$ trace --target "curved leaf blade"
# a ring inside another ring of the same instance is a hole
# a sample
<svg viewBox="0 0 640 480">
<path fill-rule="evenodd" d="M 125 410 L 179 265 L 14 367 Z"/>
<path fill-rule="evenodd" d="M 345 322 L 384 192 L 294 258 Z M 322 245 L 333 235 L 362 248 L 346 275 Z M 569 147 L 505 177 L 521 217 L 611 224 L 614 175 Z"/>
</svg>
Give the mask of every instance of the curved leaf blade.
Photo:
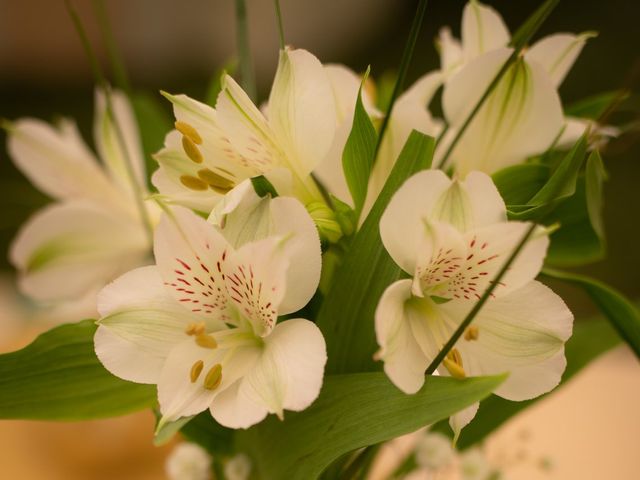
<svg viewBox="0 0 640 480">
<path fill-rule="evenodd" d="M 572 283 L 582 288 L 590 297 L 634 352 L 640 359 L 640 313 L 636 307 L 618 291 L 604 283 L 586 276 L 582 275 L 545 268 L 542 273 L 547 276 Z"/>
<path fill-rule="evenodd" d="M 32 343 L 21 350 L 0 355 L 0 419 L 81 420 L 112 417 L 151 407 L 156 403 L 156 391 L 154 386 L 131 383 L 115 377 L 104 368 L 95 355 L 93 341 L 96 326 L 92 320 L 86 320 L 78 323 L 59 326 L 41 335 Z"/>
<path fill-rule="evenodd" d="M 429 377 L 421 390 L 413 395 L 406 395 L 391 384 L 382 372 L 328 376 L 320 395 L 312 406 L 303 412 L 288 414 L 283 423 L 272 416 L 259 425 L 246 431 L 239 431 L 237 435 L 238 445 L 252 455 L 261 478 L 281 478 L 306 480 L 317 478 L 331 462 L 347 452 L 366 446 L 376 444 L 416 430 L 426 425 L 439 421 L 485 397 L 505 379 L 505 375 L 489 377 L 478 377 L 458 380 L 448 377 Z"/>
</svg>

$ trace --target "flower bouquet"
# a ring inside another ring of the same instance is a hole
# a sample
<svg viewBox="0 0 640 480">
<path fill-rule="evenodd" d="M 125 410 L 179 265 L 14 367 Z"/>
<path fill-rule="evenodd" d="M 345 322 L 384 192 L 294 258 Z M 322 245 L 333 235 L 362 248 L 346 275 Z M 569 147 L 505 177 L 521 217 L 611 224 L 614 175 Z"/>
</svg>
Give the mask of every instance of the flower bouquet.
<svg viewBox="0 0 640 480">
<path fill-rule="evenodd" d="M 123 75 L 112 89 L 95 61 L 95 152 L 85 144 L 72 120 L 53 125 L 32 119 L 4 120 L 10 157 L 29 180 L 54 200 L 22 226 L 9 252 L 23 292 L 43 304 L 90 302 L 96 318 L 53 328 L 24 349 L 0 356 L 0 417 L 63 420 L 102 418 L 150 408 L 157 414 L 156 444 L 166 443 L 178 432 L 195 445 L 185 445 L 168 465 L 173 478 L 285 479 L 366 478 L 382 443 L 429 426 L 429 436 L 390 473 L 391 477 L 423 478 L 442 466 L 443 448 L 474 446 L 531 400 L 549 392 L 616 341 L 606 321 L 577 324 L 565 302 L 545 284 L 551 278 L 581 286 L 632 349 L 640 354 L 640 318 L 637 309 L 617 291 L 594 279 L 557 269 L 601 259 L 605 249 L 602 221 L 602 184 L 606 176 L 600 151 L 622 128 L 608 124 L 610 112 L 625 100 L 626 91 L 594 97 L 572 111 L 562 106 L 557 89 L 593 33 L 556 34 L 530 42 L 558 1 L 545 1 L 512 36 L 496 10 L 473 0 L 463 8 L 460 40 L 443 27 L 437 40 L 441 65 L 405 89 L 405 79 L 428 2 L 420 1 L 396 79 L 386 87 L 341 65 L 323 64 L 309 51 L 287 46 L 277 1 L 281 46 L 276 74 L 267 101 L 256 104 L 249 52 L 241 48 L 239 76 L 223 73 L 208 103 L 177 93 L 161 92 L 175 113 L 160 151 L 146 152 L 139 136 L 148 119 Z M 462 461 L 479 480 L 498 477 L 468 456 Z M 91 47 L 74 10 L 69 10 L 92 60 Z M 239 27 L 244 25 L 245 1 L 237 0 Z M 433 103 L 440 103 L 442 115 L 432 114 Z"/>
</svg>

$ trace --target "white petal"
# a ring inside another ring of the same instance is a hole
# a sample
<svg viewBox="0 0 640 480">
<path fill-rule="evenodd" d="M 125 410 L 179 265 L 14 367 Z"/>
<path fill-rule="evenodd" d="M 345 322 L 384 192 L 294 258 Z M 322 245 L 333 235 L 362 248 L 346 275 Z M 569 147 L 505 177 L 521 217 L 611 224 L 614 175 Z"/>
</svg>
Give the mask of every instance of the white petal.
<svg viewBox="0 0 640 480">
<path fill-rule="evenodd" d="M 407 180 L 393 196 L 380 220 L 380 232 L 383 244 L 388 252 L 397 264 L 405 271 L 410 274 L 414 274 L 420 244 L 424 230 L 423 218 L 429 218 L 436 202 L 451 184 L 451 180 L 440 170 L 429 170 L 418 173 Z"/>
<path fill-rule="evenodd" d="M 164 96 L 172 102 L 177 125 L 188 128 L 196 133 L 188 133 L 187 138 L 195 137 L 195 143 L 192 138 L 191 147 L 200 152 L 202 162 L 198 163 L 188 156 L 183 145 L 184 135 L 175 129 L 166 136 L 164 148 L 154 156 L 167 171 L 167 175 L 184 188 L 180 181 L 180 176 L 185 175 L 198 176 L 198 172 L 204 169 L 208 169 L 214 171 L 237 184 L 243 180 L 258 173 L 257 169 L 250 165 L 230 141 L 220 122 L 218 113 L 212 107 L 192 99 L 185 95 L 173 95 L 163 92 Z M 203 191 L 215 197 L 219 196 L 213 189 Z"/>
<path fill-rule="evenodd" d="M 460 41 L 452 37 L 451 30 L 447 27 L 440 28 L 438 39 L 438 44 L 440 52 L 440 66 L 442 71 L 448 74 L 456 68 L 464 61 L 462 47 Z"/>
<path fill-rule="evenodd" d="M 505 46 L 510 42 L 510 36 L 509 31 L 500 15 L 491 7 L 476 1 L 469 1 L 463 11 L 461 31 L 462 43 L 465 59 L 466 61 L 470 61 L 480 55 Z"/>
<path fill-rule="evenodd" d="M 118 377 L 139 383 L 157 383 L 164 363 L 172 348 L 187 337 L 185 327 L 190 322 L 197 322 L 203 320 L 181 306 L 170 294 L 163 283 L 156 266 L 148 266 L 133 270 L 121 276 L 102 290 L 98 297 L 98 309 L 102 318 L 95 339 L 95 348 L 97 356 L 109 371 Z"/>
<path fill-rule="evenodd" d="M 407 301 L 411 298 L 411 280 L 399 280 L 388 287 L 381 297 L 375 312 L 375 326 L 377 342 L 380 347 L 378 355 L 384 362 L 384 369 L 386 374 L 395 385 L 404 392 L 409 394 L 417 392 L 424 385 L 425 373 L 429 361 L 416 341 L 411 326 L 413 313 L 405 306 Z"/>
<path fill-rule="evenodd" d="M 440 71 L 435 71 L 427 74 L 418 79 L 410 88 L 399 97 L 393 109 L 388 129 L 386 133 L 370 177 L 368 194 L 369 204 L 373 203 L 382 189 L 410 134 L 414 130 L 436 137 L 442 129 L 440 121 L 433 118 L 428 108 L 435 93 L 442 83 L 444 77 Z"/>
<path fill-rule="evenodd" d="M 557 141 L 555 146 L 559 149 L 570 149 L 580 138 L 589 127 L 593 128 L 593 121 L 585 119 L 570 117 L 565 117 L 565 124 L 559 139 Z"/>
<path fill-rule="evenodd" d="M 301 176 L 308 174 L 321 162 L 331 147 L 337 125 L 337 117 L 333 93 L 328 76 L 319 60 L 307 51 L 299 49 L 293 50 L 286 49 L 280 52 L 279 63 L 269 99 L 269 123 L 278 139 L 293 158 L 288 159 L 293 170 Z"/>
<path fill-rule="evenodd" d="M 223 126 L 224 132 L 232 147 L 247 162 L 247 166 L 257 172 L 263 173 L 275 167 L 287 165 L 287 160 L 283 151 L 276 141 L 275 134 L 263 115 L 236 82 L 227 74 L 222 80 L 222 88 L 216 103 L 217 118 L 219 125 Z"/>
<path fill-rule="evenodd" d="M 321 266 L 321 252 L 319 235 L 312 219 L 302 204 L 294 198 L 281 196 L 274 198 L 267 197 L 261 198 L 257 195 L 250 181 L 245 181 L 226 195 L 224 199 L 212 212 L 209 221 L 218 227 L 229 243 L 238 248 L 247 243 L 264 239 L 271 236 L 285 237 L 287 241 L 282 245 L 284 255 L 290 264 L 286 274 L 286 292 L 280 304 L 279 310 L 280 314 L 292 313 L 306 305 L 315 292 L 319 282 Z"/>
<path fill-rule="evenodd" d="M 478 330 L 477 340 L 460 340 L 456 345 L 462 356 L 466 373 L 471 376 L 497 374 L 505 371 L 511 373 L 506 381 L 496 389 L 496 394 L 511 400 L 524 400 L 546 393 L 558 384 L 565 366 L 564 344 L 571 334 L 573 316 L 562 300 L 547 287 L 534 280 L 525 286 L 501 298 L 491 299 L 484 305 L 474 322 Z M 452 301 L 439 306 L 451 318 L 462 319 L 473 305 L 457 301 Z"/>
<path fill-rule="evenodd" d="M 244 392 L 239 389 L 244 380 L 238 380 L 231 386 L 223 391 L 214 398 L 210 407 L 210 411 L 213 417 L 217 422 L 226 427 L 236 429 L 245 429 L 262 421 L 269 413 L 267 408 L 263 403 L 255 402 Z"/>
<path fill-rule="evenodd" d="M 525 59 L 537 61 L 547 72 L 552 79 L 553 84 L 557 87 L 561 84 L 582 50 L 585 44 L 587 39 L 595 35 L 592 33 L 586 33 L 578 35 L 566 33 L 559 33 L 545 37 L 532 46 L 525 54 Z"/>
<path fill-rule="evenodd" d="M 456 441 L 460 434 L 461 430 L 465 427 L 472 421 L 476 414 L 478 410 L 479 406 L 479 401 L 460 411 L 453 415 L 449 419 L 449 424 L 454 433 L 454 444 Z"/>
<path fill-rule="evenodd" d="M 8 150 L 14 163 L 29 179 L 36 187 L 52 197 L 63 199 L 85 199 L 120 204 L 119 193 L 110 183 L 107 177 L 99 166 L 95 157 L 88 149 L 81 137 L 74 123 L 67 120 L 57 130 L 42 121 L 31 119 L 21 119 L 14 124 L 8 134 Z"/>
<path fill-rule="evenodd" d="M 137 184 L 136 188 L 146 193 L 146 181 L 145 164 L 140 141 L 137 123 L 132 109 L 124 93 L 117 91 L 110 91 L 111 112 L 107 108 L 107 93 L 96 88 L 95 100 L 94 137 L 99 154 L 109 170 L 113 179 L 120 185 L 122 189 L 135 195 L 132 180 Z M 134 179 L 130 178 L 133 173 Z"/>
<path fill-rule="evenodd" d="M 270 237 L 259 241 L 248 243 L 232 254 L 228 256 L 222 267 L 224 274 L 224 279 L 230 300 L 245 319 L 251 323 L 254 333 L 259 336 L 266 336 L 273 328 L 280 312 L 279 307 L 286 290 L 286 272 L 290 261 L 281 253 L 284 241 L 281 237 Z"/>
<path fill-rule="evenodd" d="M 329 192 L 344 202 L 353 206 L 353 202 L 351 196 L 344 174 L 342 162 L 342 155 L 352 127 L 352 121 L 346 121 L 339 126 L 335 133 L 334 141 L 329 151 L 325 157 L 316 167 L 313 173 L 322 183 Z"/>
<path fill-rule="evenodd" d="M 464 299 L 474 301 L 479 298 L 488 287 L 507 260 L 524 235 L 530 225 L 522 222 L 506 222 L 492 225 L 468 232 L 465 236 L 467 244 L 467 257 L 463 261 L 462 265 L 453 278 L 438 294 L 447 298 Z M 549 242 L 548 237 L 540 232 L 534 233 L 491 295 L 498 297 L 520 288 L 535 278 L 541 269 Z"/>
<path fill-rule="evenodd" d="M 231 248 L 226 240 L 214 227 L 192 212 L 181 207 L 175 207 L 171 214 L 163 217 L 155 232 L 154 251 L 156 260 L 161 276 L 176 299 L 193 312 L 226 322 L 233 322 L 232 314 L 229 310 L 228 297 L 223 278 L 223 266 Z"/>
<path fill-rule="evenodd" d="M 159 191 L 159 197 L 164 203 L 179 205 L 201 212 L 210 212 L 223 196 L 211 190 L 197 191 L 186 188 L 179 180 L 180 175 L 172 175 L 167 170 L 168 160 L 167 152 L 163 151 L 156 155 L 157 159 L 161 154 L 163 159 L 159 161 L 163 162 L 163 166 L 154 172 L 151 179 L 152 183 Z M 180 159 L 180 163 L 184 159 Z"/>
<path fill-rule="evenodd" d="M 562 108 L 557 92 L 545 71 L 535 62 L 529 63 L 521 60 L 512 65 L 472 121 L 452 153 L 451 160 L 459 174 L 464 175 L 473 169 L 490 173 L 507 166 L 523 161 L 528 157 L 546 150 L 559 134 L 563 124 Z M 450 127 L 450 138 L 463 123 L 510 54 L 512 50 L 503 48 L 478 57 L 458 71 L 447 83 L 443 95 L 443 108 Z M 441 142 L 438 149 L 438 156 L 447 148 L 446 142 Z"/>
<path fill-rule="evenodd" d="M 275 413 L 282 417 L 284 410 L 301 411 L 308 407 L 317 397 L 322 387 L 324 368 L 327 359 L 325 342 L 321 332 L 314 323 L 303 319 L 293 319 L 279 323 L 265 340 L 264 350 L 259 360 L 241 383 L 240 390 L 255 402 L 265 405 L 270 413 Z"/>
<path fill-rule="evenodd" d="M 284 249 L 283 255 L 287 257 L 289 264 L 286 275 L 286 292 L 281 301 L 279 309 L 280 314 L 292 313 L 299 310 L 307 304 L 314 294 L 319 284 L 321 271 L 321 249 L 319 236 L 313 221 L 301 203 L 296 199 L 289 197 L 279 197 L 272 200 L 271 205 L 271 212 L 273 224 L 273 234 L 284 236 L 287 240 L 283 247 Z"/>
<path fill-rule="evenodd" d="M 255 362 L 260 350 L 254 347 L 245 347 L 236 350 L 230 360 L 223 362 L 226 350 L 217 348 L 213 350 L 200 347 L 190 338 L 180 343 L 172 349 L 166 361 L 158 383 L 158 397 L 164 421 L 170 421 L 182 417 L 196 414 L 208 408 L 216 395 L 232 385 L 248 371 Z M 216 364 L 222 364 L 222 379 L 220 385 L 214 389 L 208 389 L 204 387 L 204 381 L 208 372 Z M 198 360 L 203 362 L 203 369 L 195 382 L 191 382 L 191 368 Z"/>
<path fill-rule="evenodd" d="M 469 173 L 462 183 L 472 205 L 473 217 L 472 224 L 474 228 L 478 228 L 496 223 L 507 221 L 506 207 L 505 203 L 492 180 L 489 176 L 481 172 L 474 172 Z"/>
<path fill-rule="evenodd" d="M 351 123 L 358 93 L 362 82 L 362 78 L 350 69 L 343 65 L 337 64 L 325 64 L 324 69 L 327 75 L 331 85 L 334 97 L 338 124 L 345 122 Z M 361 91 L 364 109 L 371 115 L 379 117 L 380 113 L 374 106 L 374 102 L 366 88 Z"/>
<path fill-rule="evenodd" d="M 24 292 L 38 300 L 50 300 L 77 297 L 95 288 L 101 287 L 119 274 L 144 263 L 149 246 L 144 229 L 130 218 L 91 203 L 78 201 L 51 205 L 39 211 L 22 226 L 11 246 L 10 253 L 11 262 L 20 272 L 20 285 Z"/>
<path fill-rule="evenodd" d="M 419 255 L 414 275 L 413 294 L 420 297 L 430 294 L 435 289 L 454 278 L 461 268 L 467 255 L 466 243 L 463 235 L 450 224 L 439 222 L 432 222 L 423 218 L 424 235 L 419 247 Z"/>
</svg>

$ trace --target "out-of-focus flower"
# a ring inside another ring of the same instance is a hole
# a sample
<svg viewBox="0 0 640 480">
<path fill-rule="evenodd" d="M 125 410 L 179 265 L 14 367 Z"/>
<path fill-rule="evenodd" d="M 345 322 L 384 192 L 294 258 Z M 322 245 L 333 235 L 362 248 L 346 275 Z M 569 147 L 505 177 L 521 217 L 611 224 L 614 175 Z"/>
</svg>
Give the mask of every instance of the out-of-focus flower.
<svg viewBox="0 0 640 480">
<path fill-rule="evenodd" d="M 449 465 L 453 462 L 455 453 L 449 438 L 442 434 L 435 432 L 431 432 L 427 431 L 417 442 L 415 448 L 416 461 L 419 466 L 433 470 L 437 470 L 445 467 Z"/>
<path fill-rule="evenodd" d="M 442 172 L 431 170 L 414 175 L 394 195 L 380 222 L 380 233 L 386 249 L 397 264 L 413 278 L 400 280 L 389 286 L 381 298 L 375 314 L 376 335 L 380 348 L 377 356 L 384 361 L 385 372 L 396 386 L 407 393 L 415 393 L 424 384 L 424 371 L 490 284 L 528 228 L 528 223 L 507 222 L 505 205 L 490 178 L 481 172 L 470 173 L 465 181 L 451 180 Z M 573 317 L 563 301 L 547 287 L 534 280 L 541 268 L 548 244 L 547 235 L 539 231 L 524 247 L 474 321 L 438 368 L 438 373 L 458 377 L 495 374 L 507 371 L 510 375 L 495 393 L 510 400 L 522 400 L 535 397 L 550 390 L 558 384 L 565 367 L 564 343 L 570 335 Z M 473 418 L 473 408 L 451 425 L 457 432 Z"/>
<path fill-rule="evenodd" d="M 105 93 L 97 90 L 94 135 L 102 166 L 83 141 L 74 123 L 65 119 L 55 128 L 41 121 L 27 118 L 8 125 L 8 149 L 15 164 L 38 188 L 56 200 L 53 204 L 40 210 L 21 228 L 10 249 L 10 260 L 19 271 L 19 286 L 24 293 L 41 302 L 74 302 L 80 299 L 95 298 L 97 291 L 120 274 L 149 260 L 151 243 L 148 221 L 157 215 L 156 205 L 142 200 L 147 196 L 145 169 L 137 128 L 131 108 L 125 96 L 118 92 L 111 92 L 113 114 L 108 111 Z M 91 307 L 85 314 L 95 314 L 95 307 Z"/>
<path fill-rule="evenodd" d="M 167 459 L 165 467 L 168 476 L 170 480 L 209 480 L 211 477 L 211 466 L 212 460 L 209 454 L 201 447 L 193 443 L 184 442 L 175 447 Z"/>
<path fill-rule="evenodd" d="M 301 204 L 293 199 L 272 199 L 276 206 L 270 209 L 273 234 L 262 239 L 247 241 L 236 249 L 218 229 L 188 210 L 177 207 L 161 221 L 156 231 L 154 249 L 157 266 L 143 267 L 125 274 L 103 290 L 99 299 L 99 310 L 102 316 L 95 338 L 96 353 L 107 369 L 117 376 L 134 382 L 157 384 L 163 423 L 198 413 L 208 408 L 219 423 L 232 428 L 246 428 L 261 421 L 268 413 L 275 413 L 282 419 L 285 409 L 299 411 L 310 405 L 319 393 L 326 359 L 325 343 L 319 329 L 310 321 L 298 318 L 276 324 L 277 316 L 297 312 L 308 302 L 318 285 L 319 271 L 296 268 L 295 258 L 307 257 L 312 265 L 320 263 L 320 244 L 314 225 Z M 287 216 L 296 222 L 290 223 L 282 219 Z"/>
<path fill-rule="evenodd" d="M 248 480 L 251 472 L 252 466 L 251 462 L 248 456 L 244 454 L 235 454 L 225 465 L 224 470 L 225 480 Z"/>
<path fill-rule="evenodd" d="M 566 76 L 592 32 L 580 34 L 559 33 L 544 38 L 527 50 L 521 58 L 512 65 L 477 114 L 452 152 L 450 161 L 462 176 L 474 169 L 491 173 L 499 169 L 522 161 L 551 147 L 562 133 L 565 142 L 572 145 L 585 130 L 576 128 L 579 124 L 563 118 L 562 108 L 557 89 Z M 442 73 L 447 77 L 443 94 L 443 109 L 449 128 L 436 153 L 436 165 L 448 146 L 512 51 L 508 46 L 510 34 L 500 15 L 493 8 L 472 0 L 464 8 L 461 27 L 462 41 L 453 39 L 448 28 L 441 29 L 439 41 Z"/>
</svg>

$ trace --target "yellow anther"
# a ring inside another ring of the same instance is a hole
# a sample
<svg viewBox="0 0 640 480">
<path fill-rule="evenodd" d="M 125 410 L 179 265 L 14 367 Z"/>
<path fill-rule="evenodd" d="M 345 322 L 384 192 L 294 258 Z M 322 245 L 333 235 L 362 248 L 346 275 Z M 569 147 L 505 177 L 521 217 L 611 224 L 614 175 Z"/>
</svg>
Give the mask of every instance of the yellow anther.
<svg viewBox="0 0 640 480">
<path fill-rule="evenodd" d="M 187 136 L 182 136 L 182 145 L 185 152 L 189 158 L 194 162 L 199 164 L 203 162 L 203 158 L 202 154 L 196 144 Z"/>
<path fill-rule="evenodd" d="M 184 136 L 189 138 L 193 143 L 199 145 L 203 142 L 201 137 L 195 128 L 188 124 L 184 122 L 180 121 L 176 121 L 174 124 L 175 128 Z"/>
<path fill-rule="evenodd" d="M 479 329 L 477 326 L 473 325 L 467 328 L 464 333 L 464 339 L 468 341 L 477 340 L 479 336 Z"/>
<path fill-rule="evenodd" d="M 189 335 L 197 335 L 205 332 L 205 323 L 203 322 L 199 322 L 197 323 L 193 322 L 188 324 L 185 330 L 186 334 Z"/>
<path fill-rule="evenodd" d="M 203 191 L 208 189 L 208 184 L 196 177 L 188 175 L 184 175 L 180 177 L 181 183 L 188 188 L 192 190 L 199 191 Z"/>
<path fill-rule="evenodd" d="M 447 355 L 443 361 L 444 366 L 447 368 L 452 377 L 456 378 L 461 379 L 466 377 L 466 373 L 463 367 L 463 363 L 461 355 L 459 351 L 454 347 Z"/>
<path fill-rule="evenodd" d="M 222 176 L 207 168 L 199 170 L 197 173 L 200 179 L 205 182 L 214 190 L 219 193 L 224 194 L 231 190 L 236 184 L 231 180 Z"/>
<path fill-rule="evenodd" d="M 213 390 L 217 388 L 220 384 L 222 380 L 222 364 L 216 364 L 209 370 L 204 380 L 204 388 L 209 390 Z"/>
<path fill-rule="evenodd" d="M 195 338 L 196 344 L 204 348 L 214 349 L 218 346 L 217 342 L 214 337 L 205 333 L 198 333 Z"/>
<path fill-rule="evenodd" d="M 199 360 L 193 364 L 190 371 L 190 377 L 191 383 L 195 383 L 198 378 L 203 370 L 204 364 L 202 360 Z"/>
</svg>

